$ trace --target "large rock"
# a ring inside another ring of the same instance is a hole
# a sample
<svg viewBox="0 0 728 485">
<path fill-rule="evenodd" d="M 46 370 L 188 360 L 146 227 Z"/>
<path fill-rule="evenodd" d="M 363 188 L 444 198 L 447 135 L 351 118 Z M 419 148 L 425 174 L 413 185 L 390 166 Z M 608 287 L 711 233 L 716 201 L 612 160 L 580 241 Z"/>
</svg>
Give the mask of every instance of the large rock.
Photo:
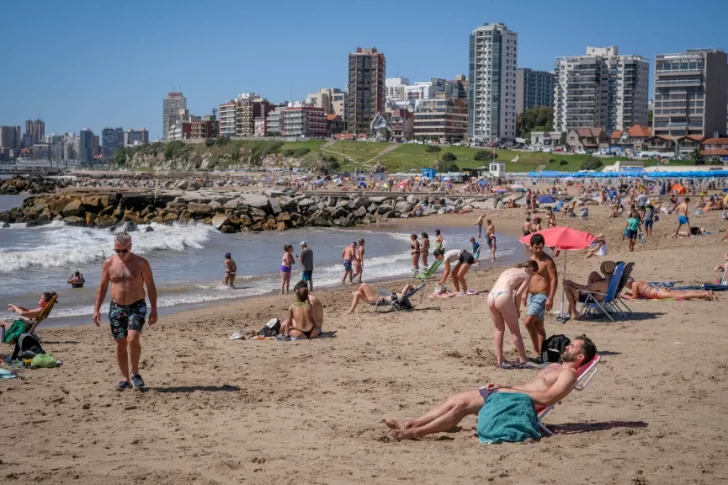
<svg viewBox="0 0 728 485">
<path fill-rule="evenodd" d="M 226 209 L 234 209 L 232 210 L 238 209 L 241 204 L 242 204 L 242 200 L 238 198 L 234 199 L 232 199 L 224 203 L 223 206 Z"/>
<path fill-rule="evenodd" d="M 280 204 L 277 198 L 271 198 L 273 199 L 269 199 L 269 204 L 273 214 L 278 214 L 282 212 L 282 209 Z"/>
<path fill-rule="evenodd" d="M 287 226 L 285 222 L 277 222 L 276 229 L 279 231 L 283 231 L 287 230 Z"/>
<path fill-rule="evenodd" d="M 228 216 L 222 213 L 217 213 L 212 217 L 212 221 L 211 222 L 213 227 L 217 229 L 219 229 L 224 225 L 228 224 L 229 220 Z"/>
<path fill-rule="evenodd" d="M 308 198 L 305 198 L 298 201 L 297 204 L 299 207 L 304 208 L 314 204 L 314 202 L 312 199 Z"/>
<path fill-rule="evenodd" d="M 419 202 L 419 200 L 415 195 L 411 194 L 407 196 L 406 200 L 409 204 L 413 205 Z"/>
<path fill-rule="evenodd" d="M 374 203 L 372 203 L 368 206 L 367 211 L 368 213 L 373 214 L 377 211 L 378 205 Z"/>
<path fill-rule="evenodd" d="M 220 212 L 224 209 L 221 203 L 215 200 L 214 200 L 208 203 L 210 209 L 214 212 Z"/>
<path fill-rule="evenodd" d="M 209 204 L 205 204 L 193 202 L 189 202 L 187 205 L 187 211 L 195 215 L 208 215 L 212 213 L 212 210 Z"/>
<path fill-rule="evenodd" d="M 401 213 L 408 213 L 412 211 L 412 204 L 411 204 L 405 200 L 403 200 L 395 203 L 395 211 Z"/>
<path fill-rule="evenodd" d="M 264 210 L 253 207 L 250 207 L 248 211 L 249 214 L 253 217 L 260 217 L 264 218 L 266 216 L 266 212 Z"/>
<path fill-rule="evenodd" d="M 380 205 L 377 209 L 377 214 L 382 215 L 386 214 L 393 211 L 394 210 L 392 206 L 386 205 Z"/>
<path fill-rule="evenodd" d="M 65 218 L 77 216 L 82 216 L 85 211 L 82 203 L 80 199 L 75 199 L 65 205 L 61 211 L 61 215 Z"/>
<path fill-rule="evenodd" d="M 291 217 L 289 213 L 285 212 L 282 212 L 277 215 L 276 220 L 279 222 L 287 222 L 291 220 Z"/>
<path fill-rule="evenodd" d="M 61 220 L 65 223 L 70 226 L 83 226 L 85 222 L 83 218 L 78 216 L 68 216 L 70 217 L 65 217 Z"/>
<path fill-rule="evenodd" d="M 355 217 L 360 218 L 364 217 L 367 213 L 367 211 L 365 207 L 361 206 L 357 208 L 353 213 Z"/>
<path fill-rule="evenodd" d="M 186 189 L 188 191 L 195 191 L 200 189 L 200 185 L 198 182 L 194 181 L 193 181 L 189 183 Z"/>
<path fill-rule="evenodd" d="M 373 203 L 379 204 L 384 202 L 384 201 L 388 199 L 388 197 L 384 196 L 371 196 L 370 198 L 369 196 L 369 201 Z"/>
<path fill-rule="evenodd" d="M 269 207 L 269 201 L 267 197 L 263 195 L 247 194 L 244 197 L 245 203 L 252 207 L 265 210 Z"/>
<path fill-rule="evenodd" d="M 99 215 L 95 220 L 95 226 L 99 228 L 108 228 L 116 225 L 118 220 L 109 215 Z"/>
<path fill-rule="evenodd" d="M 184 180 L 183 180 L 176 185 L 176 188 L 180 190 L 187 190 L 189 184 L 188 181 Z"/>
<path fill-rule="evenodd" d="M 363 197 L 354 197 L 349 203 L 349 207 L 353 209 L 358 209 L 366 206 L 369 202 L 367 198 Z"/>
</svg>

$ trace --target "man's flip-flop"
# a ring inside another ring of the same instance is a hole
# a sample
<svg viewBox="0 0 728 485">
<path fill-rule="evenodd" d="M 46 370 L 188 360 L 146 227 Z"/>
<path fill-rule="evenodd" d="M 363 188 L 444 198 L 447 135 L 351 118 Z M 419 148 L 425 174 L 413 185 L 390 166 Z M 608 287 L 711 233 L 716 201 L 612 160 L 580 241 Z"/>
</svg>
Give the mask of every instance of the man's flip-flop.
<svg viewBox="0 0 728 485">
<path fill-rule="evenodd" d="M 133 388 L 131 384 L 128 382 L 124 381 L 120 381 L 116 388 L 117 391 L 122 391 L 127 389 L 131 389 Z"/>
</svg>

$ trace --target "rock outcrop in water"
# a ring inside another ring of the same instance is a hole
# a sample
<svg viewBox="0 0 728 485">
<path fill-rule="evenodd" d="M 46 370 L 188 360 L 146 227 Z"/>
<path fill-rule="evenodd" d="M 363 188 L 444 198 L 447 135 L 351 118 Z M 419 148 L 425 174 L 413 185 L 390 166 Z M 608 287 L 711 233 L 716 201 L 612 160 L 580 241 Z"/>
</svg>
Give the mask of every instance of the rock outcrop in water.
<svg viewBox="0 0 728 485">
<path fill-rule="evenodd" d="M 271 192 L 267 195 L 203 192 L 183 192 L 159 194 L 151 193 L 124 193 L 75 194 L 69 193 L 28 198 L 21 206 L 0 214 L 0 223 L 27 223 L 30 227 L 61 220 L 70 225 L 105 228 L 111 228 L 130 223 L 135 225 L 154 223 L 166 224 L 196 222 L 212 225 L 222 232 L 278 230 L 307 226 L 345 227 L 373 223 L 386 219 L 401 218 L 470 209 L 490 209 L 504 206 L 500 198 L 446 197 L 439 195 L 367 195 L 359 194 L 325 195 L 287 195 Z"/>
<path fill-rule="evenodd" d="M 15 176 L 10 179 L 0 180 L 0 195 L 16 195 L 24 192 L 34 194 L 54 192 L 58 188 L 63 188 L 69 186 L 69 181 L 65 179 L 52 179 L 44 178 L 39 176 L 35 177 L 29 177 Z"/>
</svg>

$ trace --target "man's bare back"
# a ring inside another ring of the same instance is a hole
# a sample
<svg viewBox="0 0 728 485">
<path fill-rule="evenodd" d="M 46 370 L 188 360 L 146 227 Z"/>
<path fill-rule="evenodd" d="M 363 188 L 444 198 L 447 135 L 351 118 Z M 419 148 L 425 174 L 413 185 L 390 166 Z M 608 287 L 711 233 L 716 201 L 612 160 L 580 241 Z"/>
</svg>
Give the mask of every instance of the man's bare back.
<svg viewBox="0 0 728 485">
<path fill-rule="evenodd" d="M 351 246 L 347 246 L 344 250 L 342 254 L 342 258 L 345 260 L 352 261 L 354 258 L 354 250 Z"/>
</svg>

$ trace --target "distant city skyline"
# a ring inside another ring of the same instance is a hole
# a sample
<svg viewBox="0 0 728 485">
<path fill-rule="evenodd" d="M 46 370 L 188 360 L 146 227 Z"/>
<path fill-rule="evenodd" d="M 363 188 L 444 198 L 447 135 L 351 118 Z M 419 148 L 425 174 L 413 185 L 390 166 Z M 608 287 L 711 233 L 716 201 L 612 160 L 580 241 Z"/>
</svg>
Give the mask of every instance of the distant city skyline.
<svg viewBox="0 0 728 485">
<path fill-rule="evenodd" d="M 621 52 L 642 56 L 650 61 L 649 97 L 653 96 L 654 56 L 697 48 L 728 49 L 721 15 L 699 16 L 693 21 L 655 0 L 638 3 L 615 0 L 608 10 L 586 11 L 583 17 L 571 17 L 564 12 L 582 12 L 577 2 L 569 0 L 555 10 L 551 4 L 516 5 L 463 1 L 453 13 L 443 12 L 441 3 L 426 0 L 400 2 L 397 11 L 405 12 L 405 24 L 389 2 L 370 0 L 367 8 L 325 0 L 315 5 L 289 0 L 256 6 L 255 17 L 270 21 L 246 23 L 244 29 L 217 29 L 221 19 L 250 15 L 249 8 L 232 0 L 216 2 L 215 8 L 199 8 L 199 3 L 161 0 L 152 4 L 133 0 L 113 12 L 114 21 L 109 23 L 110 7 L 86 0 L 80 0 L 67 4 L 49 1 L 32 3 L 12 2 L 2 7 L 6 18 L 15 20 L 4 25 L 5 38 L 10 40 L 3 55 L 4 71 L 13 74 L 0 76 L 0 125 L 25 125 L 25 120 L 43 119 L 46 134 L 78 133 L 86 127 L 98 135 L 107 127 L 147 128 L 151 140 L 162 139 L 161 100 L 171 91 L 183 91 L 191 114 L 203 115 L 242 92 L 254 92 L 273 101 L 300 100 L 324 87 L 346 89 L 348 81 L 348 55 L 359 46 L 375 47 L 387 57 L 387 77 L 406 76 L 413 82 L 438 77 L 449 79 L 468 71 L 468 41 L 471 31 L 485 23 L 502 22 L 519 35 L 518 67 L 552 71 L 557 57 L 581 55 L 587 46 L 604 47 L 616 45 Z M 727 9 L 721 0 L 706 0 L 701 10 L 718 13 Z M 209 43 L 195 41 L 214 36 L 215 49 L 209 50 Z M 666 35 L 665 26 L 680 26 Z"/>
</svg>

